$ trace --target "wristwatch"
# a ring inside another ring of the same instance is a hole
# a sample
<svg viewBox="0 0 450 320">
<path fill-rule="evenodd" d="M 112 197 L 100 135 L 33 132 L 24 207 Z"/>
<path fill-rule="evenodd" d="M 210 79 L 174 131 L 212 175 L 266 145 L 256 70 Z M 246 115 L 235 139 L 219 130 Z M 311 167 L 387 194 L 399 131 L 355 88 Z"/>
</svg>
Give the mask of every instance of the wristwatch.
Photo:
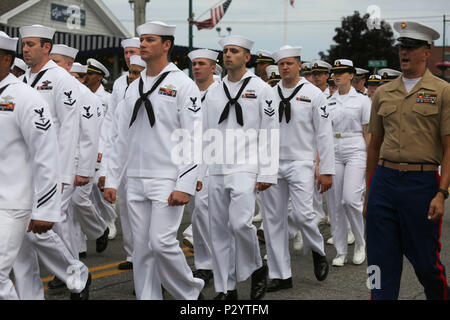
<svg viewBox="0 0 450 320">
<path fill-rule="evenodd" d="M 447 199 L 449 196 L 449 191 L 444 189 L 439 189 L 438 192 L 441 192 L 443 194 L 445 199 Z"/>
</svg>

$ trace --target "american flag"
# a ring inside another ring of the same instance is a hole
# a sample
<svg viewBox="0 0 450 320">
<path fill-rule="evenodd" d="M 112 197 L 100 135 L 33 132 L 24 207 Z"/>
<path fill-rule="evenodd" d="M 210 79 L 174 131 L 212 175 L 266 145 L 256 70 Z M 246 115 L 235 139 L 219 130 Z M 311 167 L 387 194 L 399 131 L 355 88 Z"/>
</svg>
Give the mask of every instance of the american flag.
<svg viewBox="0 0 450 320">
<path fill-rule="evenodd" d="M 191 19 L 188 19 L 188 21 L 196 25 L 198 29 L 198 30 L 205 29 L 211 29 L 216 25 L 217 25 L 229 7 L 232 0 L 227 0 L 223 2 L 222 2 L 217 6 L 210 9 L 210 18 L 206 20 L 202 21 L 195 21 Z"/>
</svg>

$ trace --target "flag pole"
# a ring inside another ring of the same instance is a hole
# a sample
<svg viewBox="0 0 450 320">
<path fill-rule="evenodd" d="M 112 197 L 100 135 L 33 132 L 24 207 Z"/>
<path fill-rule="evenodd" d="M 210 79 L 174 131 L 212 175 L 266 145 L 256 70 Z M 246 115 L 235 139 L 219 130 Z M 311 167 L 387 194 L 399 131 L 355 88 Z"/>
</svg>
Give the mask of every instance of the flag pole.
<svg viewBox="0 0 450 320">
<path fill-rule="evenodd" d="M 192 51 L 193 47 L 193 23 L 191 22 L 189 22 L 189 52 Z M 189 0 L 189 18 L 192 19 L 193 19 L 192 5 L 192 0 Z M 189 58 L 189 77 L 193 78 L 192 65 L 192 64 Z"/>
<path fill-rule="evenodd" d="M 288 4 L 289 0 L 285 0 L 284 17 L 284 44 L 287 45 L 288 43 Z"/>
</svg>

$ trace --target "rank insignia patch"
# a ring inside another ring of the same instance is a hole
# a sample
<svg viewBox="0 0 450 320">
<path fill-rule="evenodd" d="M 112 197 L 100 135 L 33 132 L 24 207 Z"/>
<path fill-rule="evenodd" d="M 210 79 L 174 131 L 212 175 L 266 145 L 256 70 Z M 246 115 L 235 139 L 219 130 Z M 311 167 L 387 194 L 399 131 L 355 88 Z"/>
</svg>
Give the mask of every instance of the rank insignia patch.
<svg viewBox="0 0 450 320">
<path fill-rule="evenodd" d="M 197 97 L 190 97 L 191 103 L 192 101 L 192 106 L 188 108 L 190 110 L 194 112 L 195 113 L 201 109 L 202 108 L 196 105 Z"/>
<path fill-rule="evenodd" d="M 175 97 L 176 97 L 177 93 L 177 90 L 173 89 L 176 88 L 172 85 L 168 85 L 165 87 L 160 87 L 158 93 L 158 94 L 166 96 Z"/>
<path fill-rule="evenodd" d="M 437 94 L 432 93 L 428 92 L 418 92 L 416 99 L 416 102 L 419 103 L 427 103 L 436 104 L 437 102 Z"/>
<path fill-rule="evenodd" d="M 41 86 L 37 86 L 36 89 L 39 90 L 52 90 L 53 88 L 53 86 L 50 86 L 51 81 L 47 80 L 45 81 L 43 81 Z"/>
<path fill-rule="evenodd" d="M 271 100 L 265 100 L 265 101 L 267 104 L 267 108 L 264 109 L 265 114 L 269 116 L 270 117 L 271 117 L 275 114 L 275 110 L 271 107 L 271 105 L 273 101 Z"/>
<path fill-rule="evenodd" d="M 12 101 L 13 97 L 9 96 L 4 96 L 0 98 L 2 99 L 0 102 L 0 111 L 8 111 L 13 112 L 15 107 L 15 104 L 13 100 Z"/>
<path fill-rule="evenodd" d="M 71 98 L 72 92 L 73 91 L 68 91 L 70 92 L 64 92 L 64 94 L 67 98 L 67 101 L 64 102 L 64 104 L 71 106 L 76 102 L 76 100 Z"/>
<path fill-rule="evenodd" d="M 41 130 L 46 131 L 51 127 L 50 119 L 46 119 L 43 115 L 44 111 L 44 108 L 39 108 L 41 109 L 34 109 L 35 113 L 37 113 L 39 116 L 39 121 L 37 122 L 35 122 L 36 128 Z"/>
<path fill-rule="evenodd" d="M 83 114 L 83 118 L 84 117 L 88 119 L 90 119 L 93 115 L 89 110 L 91 106 L 84 107 L 83 105 L 83 107 L 86 112 L 86 114 Z"/>
<path fill-rule="evenodd" d="M 311 103 L 311 99 L 308 98 L 310 97 L 300 96 L 295 98 L 297 99 L 295 100 L 303 102 Z"/>
<path fill-rule="evenodd" d="M 321 107 L 319 108 L 321 109 L 323 113 L 322 112 L 321 117 L 326 118 L 328 118 L 329 114 L 329 113 L 326 112 L 326 106 Z"/>
</svg>

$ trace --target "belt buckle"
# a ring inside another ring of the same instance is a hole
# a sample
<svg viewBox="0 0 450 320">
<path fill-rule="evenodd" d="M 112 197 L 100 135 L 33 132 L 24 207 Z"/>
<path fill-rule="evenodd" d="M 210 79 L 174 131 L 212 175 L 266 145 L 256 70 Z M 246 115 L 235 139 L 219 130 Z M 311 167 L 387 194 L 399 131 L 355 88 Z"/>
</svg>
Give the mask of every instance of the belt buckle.
<svg viewBox="0 0 450 320">
<path fill-rule="evenodd" d="M 399 168 L 398 170 L 402 172 L 404 172 L 408 171 L 408 163 L 399 163 Z"/>
<path fill-rule="evenodd" d="M 335 136 L 333 137 L 338 138 L 342 138 L 342 137 L 341 133 L 337 133 L 333 135 Z"/>
</svg>

